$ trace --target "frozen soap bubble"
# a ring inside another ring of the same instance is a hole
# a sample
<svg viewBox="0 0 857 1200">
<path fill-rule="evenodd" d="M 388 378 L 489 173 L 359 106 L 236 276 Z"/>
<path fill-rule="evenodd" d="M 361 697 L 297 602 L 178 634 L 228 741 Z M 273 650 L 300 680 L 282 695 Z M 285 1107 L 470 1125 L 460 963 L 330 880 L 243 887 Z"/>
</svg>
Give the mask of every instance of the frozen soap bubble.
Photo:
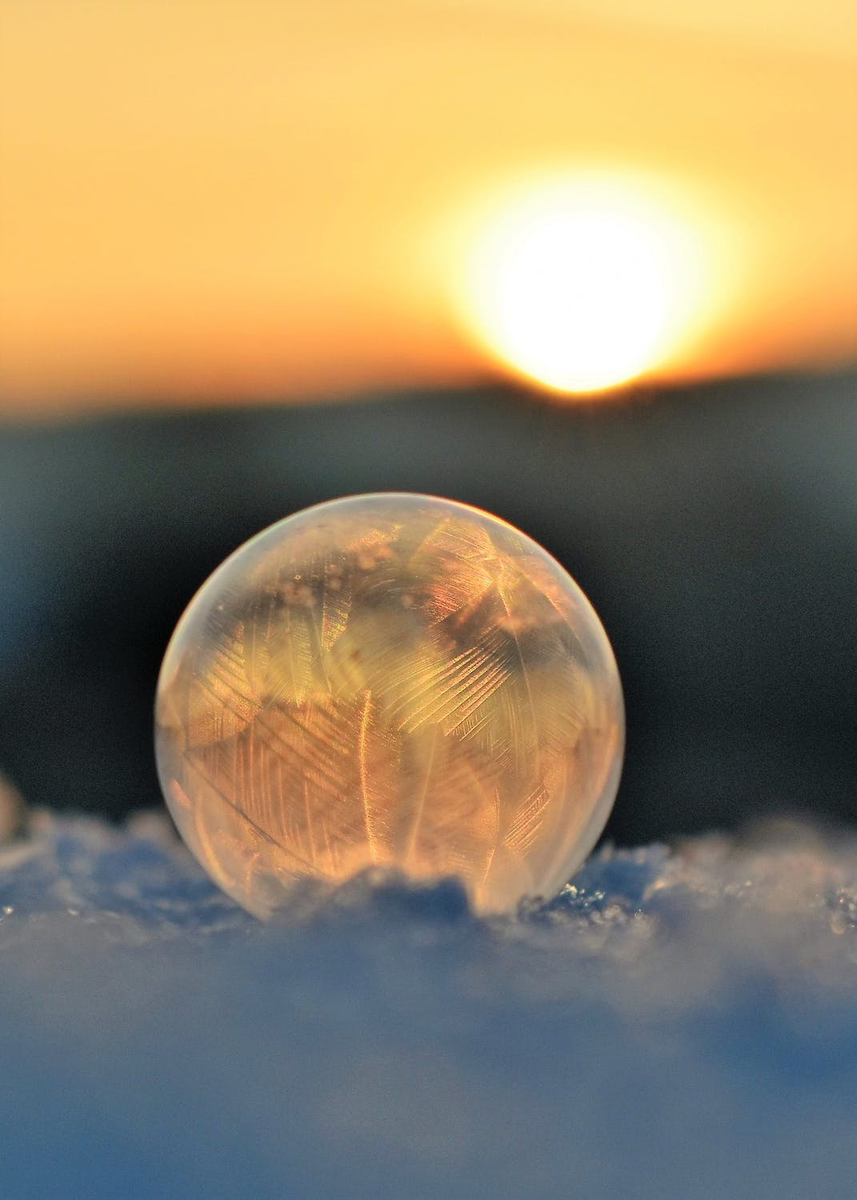
<svg viewBox="0 0 857 1200">
<path fill-rule="evenodd" d="M 293 515 L 252 538 L 220 566 L 191 601 L 168 647 L 158 685 L 156 729 L 158 769 L 166 800 L 183 837 L 214 880 L 249 911 L 264 917 L 288 902 L 290 884 L 305 876 L 336 883 L 371 865 L 398 868 L 417 878 L 458 874 L 480 912 L 510 910 L 524 897 L 555 895 L 593 846 L 606 820 L 618 785 L 625 732 L 621 688 L 610 645 L 595 612 L 569 575 L 531 539 L 501 520 L 465 505 L 422 495 L 376 494 L 335 500 Z"/>
</svg>

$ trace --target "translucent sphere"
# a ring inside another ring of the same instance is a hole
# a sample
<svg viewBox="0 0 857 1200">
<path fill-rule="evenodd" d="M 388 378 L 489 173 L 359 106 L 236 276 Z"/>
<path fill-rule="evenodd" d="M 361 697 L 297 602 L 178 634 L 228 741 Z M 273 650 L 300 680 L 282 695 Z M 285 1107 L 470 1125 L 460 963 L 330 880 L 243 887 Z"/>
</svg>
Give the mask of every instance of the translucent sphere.
<svg viewBox="0 0 857 1200">
<path fill-rule="evenodd" d="M 185 841 L 215 881 L 249 911 L 264 917 L 288 902 L 290 884 L 307 876 L 336 883 L 371 865 L 398 868 L 417 878 L 459 875 L 479 911 L 511 910 L 522 898 L 555 895 L 591 849 L 606 821 L 617 788 L 625 737 L 620 682 L 610 645 L 593 608 L 568 574 L 534 541 L 498 518 L 452 501 L 412 494 L 376 494 L 339 499 L 298 513 L 262 532 L 236 551 L 204 584 L 183 615 L 167 650 L 158 686 L 156 717 L 157 766 L 167 803 Z"/>
</svg>

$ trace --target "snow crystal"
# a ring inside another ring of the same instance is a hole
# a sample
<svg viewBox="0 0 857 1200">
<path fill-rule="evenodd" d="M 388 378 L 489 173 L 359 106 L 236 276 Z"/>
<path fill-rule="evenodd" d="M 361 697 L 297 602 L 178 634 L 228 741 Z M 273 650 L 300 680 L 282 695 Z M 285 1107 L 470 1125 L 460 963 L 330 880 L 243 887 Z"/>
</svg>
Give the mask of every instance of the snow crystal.
<svg viewBox="0 0 857 1200">
<path fill-rule="evenodd" d="M 555 901 L 525 908 L 513 919 L 477 920 L 455 880 L 417 886 L 390 875 L 365 875 L 330 893 L 304 888 L 287 919 L 263 925 L 233 905 L 204 878 L 159 815 L 138 816 L 122 830 L 88 819 L 32 815 L 26 836 L 0 846 L 0 1038 L 4 1068 L 0 1099 L 0 1193 L 3 1197 L 124 1198 L 468 1198 L 761 1198 L 853 1197 L 857 1165 L 853 1090 L 857 1069 L 857 842 L 850 834 L 771 826 L 738 840 L 712 835 L 678 845 L 597 853 Z"/>
</svg>

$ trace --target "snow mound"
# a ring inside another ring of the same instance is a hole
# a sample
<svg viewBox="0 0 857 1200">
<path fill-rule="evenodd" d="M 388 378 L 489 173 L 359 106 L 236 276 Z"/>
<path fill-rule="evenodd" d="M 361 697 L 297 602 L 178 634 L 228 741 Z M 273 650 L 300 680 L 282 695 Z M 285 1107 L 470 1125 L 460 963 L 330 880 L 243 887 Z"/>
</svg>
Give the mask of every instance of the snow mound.
<svg viewBox="0 0 857 1200">
<path fill-rule="evenodd" d="M 213 889 L 158 815 L 140 816 L 120 831 L 92 819 L 32 817 L 27 836 L 0 847 L 0 1043 L 4 1068 L 0 1099 L 0 1193 L 3 1197 L 268 1199 L 577 1198 L 853 1198 L 857 1166 L 853 1086 L 857 1073 L 857 842 L 851 834 L 771 826 L 739 841 L 713 835 L 666 847 L 600 851 L 556 899 L 507 919 L 477 920 L 455 880 L 425 886 L 370 872 L 333 893 L 304 888 L 287 919 L 261 925 Z"/>
</svg>

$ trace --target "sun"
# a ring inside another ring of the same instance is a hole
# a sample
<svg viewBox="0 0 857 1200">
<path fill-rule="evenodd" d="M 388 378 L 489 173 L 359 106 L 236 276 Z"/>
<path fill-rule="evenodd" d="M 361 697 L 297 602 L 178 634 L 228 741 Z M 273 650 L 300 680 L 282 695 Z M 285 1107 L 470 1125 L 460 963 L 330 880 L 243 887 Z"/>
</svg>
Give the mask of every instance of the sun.
<svg viewBox="0 0 857 1200">
<path fill-rule="evenodd" d="M 484 216 L 467 253 L 458 303 L 467 326 L 490 354 L 517 373 L 560 393 L 591 393 L 614 387 L 656 369 L 677 347 L 698 315 L 704 280 L 700 247 L 691 226 L 661 197 L 632 180 L 602 177 L 554 180 L 506 197 Z"/>
</svg>

